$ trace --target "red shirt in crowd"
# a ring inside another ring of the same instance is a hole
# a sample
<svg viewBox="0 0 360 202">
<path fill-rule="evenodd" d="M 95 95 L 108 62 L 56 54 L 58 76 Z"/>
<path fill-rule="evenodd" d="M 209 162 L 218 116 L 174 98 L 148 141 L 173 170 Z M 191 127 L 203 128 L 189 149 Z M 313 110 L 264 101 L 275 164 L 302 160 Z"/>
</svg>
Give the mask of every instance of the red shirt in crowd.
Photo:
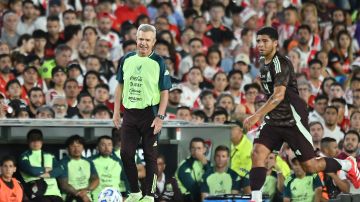
<svg viewBox="0 0 360 202">
<path fill-rule="evenodd" d="M 350 125 L 350 120 L 346 117 L 345 116 L 340 124 L 338 124 L 340 128 L 344 131 L 347 131 L 349 129 Z"/>
<path fill-rule="evenodd" d="M 122 23 L 129 20 L 130 21 L 133 23 L 134 23 L 139 15 L 143 14 L 148 15 L 147 10 L 147 9 L 144 5 L 140 5 L 134 8 L 129 7 L 127 4 L 125 4 L 118 7 L 115 12 L 115 15 L 117 19 L 114 21 L 113 26 L 114 29 L 119 31 Z"/>
<path fill-rule="evenodd" d="M 0 92 L 4 94 L 5 96 L 6 94 L 6 88 L 5 90 L 7 83 L 7 81 L 5 81 L 3 77 L 0 75 Z M 16 78 L 13 76 L 15 75 L 11 74 L 9 75 L 9 79 L 8 81 L 10 81 Z"/>
</svg>

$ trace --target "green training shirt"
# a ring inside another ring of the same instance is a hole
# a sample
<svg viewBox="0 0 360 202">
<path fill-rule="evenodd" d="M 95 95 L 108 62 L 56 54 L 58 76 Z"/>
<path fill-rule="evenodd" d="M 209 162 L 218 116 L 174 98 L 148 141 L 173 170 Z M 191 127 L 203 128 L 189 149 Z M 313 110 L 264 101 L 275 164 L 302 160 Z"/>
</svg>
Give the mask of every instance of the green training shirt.
<svg viewBox="0 0 360 202">
<path fill-rule="evenodd" d="M 83 189 L 87 188 L 89 185 L 91 176 L 97 176 L 97 173 L 94 165 L 92 161 L 91 161 L 86 158 L 82 157 L 79 159 L 72 159 L 67 156 L 66 156 L 60 162 L 64 169 L 64 174 L 60 177 L 63 178 L 67 178 L 69 184 L 73 186 L 76 190 Z"/>
<path fill-rule="evenodd" d="M 202 179 L 203 174 L 209 169 L 210 169 L 210 162 L 207 163 L 209 164 L 204 165 L 198 160 L 197 160 L 192 157 L 188 157 L 188 158 L 181 162 L 176 172 L 175 177 L 177 180 L 180 190 L 182 194 L 190 194 L 194 196 L 196 196 L 200 194 L 200 186 Z"/>
<path fill-rule="evenodd" d="M 97 199 L 99 194 L 103 189 L 107 187 L 111 187 L 123 193 L 126 193 L 129 189 L 128 183 L 125 174 L 123 166 L 122 161 L 113 154 L 111 156 L 105 157 L 100 155 L 96 155 L 92 158 L 92 162 L 93 162 L 99 177 L 100 182 L 96 189 L 92 191 L 92 197 L 93 199 Z"/>
<path fill-rule="evenodd" d="M 249 180 L 246 178 L 241 178 L 236 172 L 229 168 L 224 172 L 220 173 L 215 171 L 214 167 L 213 169 L 209 169 L 203 176 L 203 179 L 201 187 L 201 192 L 204 193 L 209 193 L 209 195 L 227 194 L 231 194 L 231 190 L 236 190 L 240 191 L 240 189 L 249 186 Z"/>
<path fill-rule="evenodd" d="M 315 189 L 322 186 L 321 180 L 317 174 L 308 174 L 303 178 L 301 179 L 296 177 L 293 173 L 285 182 L 284 197 L 289 198 L 290 198 L 292 202 L 313 202 L 315 194 Z"/>
<path fill-rule="evenodd" d="M 29 182 L 40 179 L 40 177 L 37 177 L 45 173 L 45 167 L 53 168 L 49 173 L 51 178 L 44 178 L 45 182 L 47 183 L 47 187 L 46 191 L 44 195 L 48 196 L 52 195 L 61 197 L 61 195 L 57 182 L 56 178 L 62 175 L 63 171 L 62 166 L 58 162 L 53 155 L 39 150 L 34 151 L 28 150 L 21 155 L 19 165 L 21 174 L 25 182 Z M 44 168 L 42 165 L 42 152 L 44 156 Z"/>
<path fill-rule="evenodd" d="M 276 192 L 277 186 L 277 173 L 274 171 L 272 171 L 271 174 L 266 176 L 266 179 L 264 184 L 262 188 L 261 189 L 263 193 L 264 194 L 268 195 L 271 200 L 274 196 Z"/>
<path fill-rule="evenodd" d="M 120 61 L 118 71 L 117 79 L 120 84 L 123 84 L 122 103 L 126 109 L 143 109 L 149 106 L 157 106 L 160 102 L 160 92 L 164 90 L 169 90 L 171 86 L 170 76 L 162 57 L 153 52 L 147 57 L 143 57 L 139 56 L 136 52 L 132 52 L 124 56 Z"/>
</svg>

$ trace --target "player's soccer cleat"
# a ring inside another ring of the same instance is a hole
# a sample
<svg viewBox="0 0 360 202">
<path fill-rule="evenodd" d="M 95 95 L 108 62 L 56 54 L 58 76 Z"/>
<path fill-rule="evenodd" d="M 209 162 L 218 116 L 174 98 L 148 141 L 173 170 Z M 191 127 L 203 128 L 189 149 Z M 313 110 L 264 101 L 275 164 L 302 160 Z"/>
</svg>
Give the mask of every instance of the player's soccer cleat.
<svg viewBox="0 0 360 202">
<path fill-rule="evenodd" d="M 146 196 L 148 195 L 144 196 L 139 202 L 154 202 L 154 197 L 150 196 Z"/>
<path fill-rule="evenodd" d="M 349 179 L 356 189 L 358 189 L 360 186 L 360 174 L 359 170 L 357 166 L 357 163 L 355 158 L 351 156 L 350 156 L 345 159 L 349 161 L 350 161 L 352 166 L 351 165 L 351 169 L 347 172 L 347 178 Z"/>
<path fill-rule="evenodd" d="M 139 193 L 130 193 L 128 197 L 125 201 L 126 202 L 139 202 L 142 197 L 142 192 L 137 192 Z"/>
</svg>

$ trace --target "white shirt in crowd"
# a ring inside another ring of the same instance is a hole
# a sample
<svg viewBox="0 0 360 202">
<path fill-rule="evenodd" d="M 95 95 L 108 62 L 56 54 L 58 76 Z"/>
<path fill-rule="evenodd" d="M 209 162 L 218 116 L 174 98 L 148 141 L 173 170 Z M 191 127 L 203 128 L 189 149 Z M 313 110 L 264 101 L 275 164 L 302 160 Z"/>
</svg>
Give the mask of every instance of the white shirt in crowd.
<svg viewBox="0 0 360 202">
<path fill-rule="evenodd" d="M 201 92 L 201 90 L 199 87 L 198 89 L 194 91 L 190 89 L 185 83 L 179 85 L 182 90 L 182 92 L 180 102 L 181 105 L 190 107 L 191 108 L 192 108 L 196 100 L 199 96 Z"/>
<path fill-rule="evenodd" d="M 323 126 L 325 125 L 325 121 L 323 117 L 315 110 L 313 110 L 313 111 L 309 113 L 309 123 L 314 122 L 320 122 Z"/>
<path fill-rule="evenodd" d="M 203 75 L 206 79 L 211 80 L 212 80 L 214 75 L 220 70 L 212 68 L 209 66 L 207 66 L 204 70 Z"/>
<path fill-rule="evenodd" d="M 339 126 L 335 126 L 337 127 L 332 131 L 329 129 L 324 125 L 324 137 L 330 137 L 335 139 L 338 144 L 339 142 L 339 141 L 343 139 L 344 135 L 345 134 L 341 131 Z"/>
<path fill-rule="evenodd" d="M 179 68 L 178 77 L 181 79 L 185 73 L 187 73 L 189 69 L 193 66 L 193 61 L 191 56 L 189 55 L 185 57 L 180 61 Z"/>
</svg>

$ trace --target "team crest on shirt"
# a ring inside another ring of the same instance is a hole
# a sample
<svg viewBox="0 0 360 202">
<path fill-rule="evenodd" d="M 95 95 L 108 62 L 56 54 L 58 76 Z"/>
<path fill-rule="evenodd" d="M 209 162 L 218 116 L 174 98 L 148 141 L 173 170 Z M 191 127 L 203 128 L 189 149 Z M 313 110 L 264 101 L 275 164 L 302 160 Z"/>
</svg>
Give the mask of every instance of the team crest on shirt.
<svg viewBox="0 0 360 202">
<path fill-rule="evenodd" d="M 173 188 L 171 184 L 167 184 L 165 189 L 170 192 L 174 191 L 173 190 Z"/>
<path fill-rule="evenodd" d="M 267 80 L 265 81 L 269 82 L 272 82 L 270 71 L 268 71 L 267 74 Z"/>
<path fill-rule="evenodd" d="M 138 66 L 140 67 L 136 67 L 136 73 L 139 74 L 141 73 L 142 65 Z"/>
</svg>

